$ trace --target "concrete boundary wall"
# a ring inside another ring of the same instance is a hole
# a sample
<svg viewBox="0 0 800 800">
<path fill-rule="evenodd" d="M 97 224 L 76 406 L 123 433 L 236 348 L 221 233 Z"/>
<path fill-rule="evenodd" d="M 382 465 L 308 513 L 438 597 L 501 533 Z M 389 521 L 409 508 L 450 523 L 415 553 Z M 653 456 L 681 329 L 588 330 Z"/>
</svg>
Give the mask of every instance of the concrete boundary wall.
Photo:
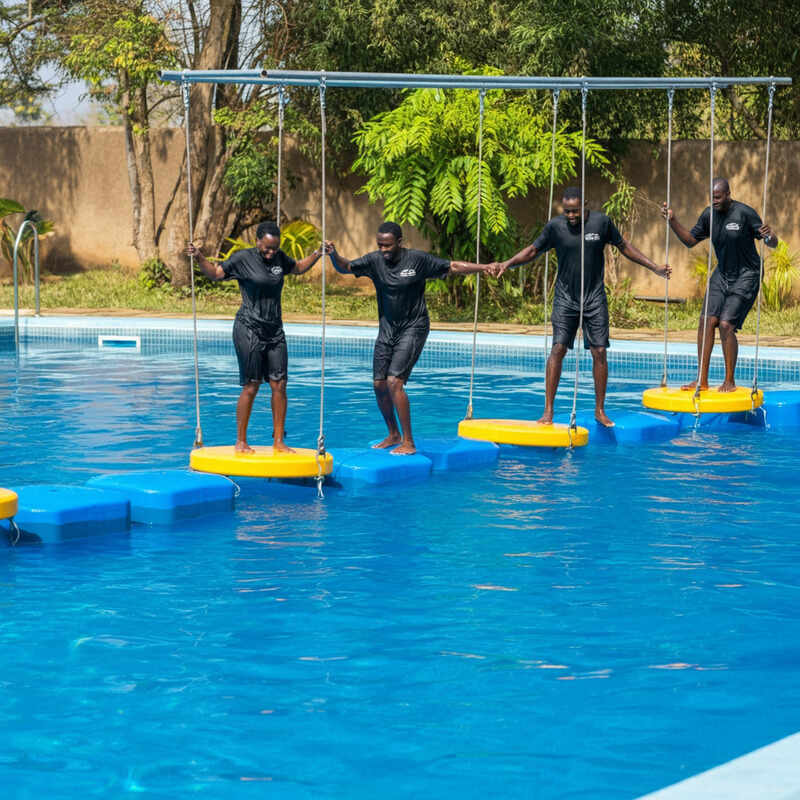
<svg viewBox="0 0 800 800">
<path fill-rule="evenodd" d="M 43 267 L 54 272 L 96 267 L 116 261 L 134 269 L 139 261 L 131 242 L 131 207 L 125 160 L 123 129 L 116 127 L 0 127 L 0 196 L 16 199 L 28 208 L 36 208 L 56 223 L 56 233 L 43 248 Z M 658 262 L 664 261 L 664 225 L 658 209 L 665 196 L 666 167 L 665 148 L 635 141 L 623 163 L 623 174 L 637 188 L 636 215 L 630 238 L 642 250 Z M 355 194 L 363 183 L 361 176 L 328 176 L 328 232 L 343 254 L 351 257 L 374 248 L 374 231 L 382 219 L 380 207 L 370 205 L 365 195 Z M 800 142 L 773 142 L 767 219 L 792 250 L 800 251 L 800 235 L 796 224 L 800 178 Z M 680 140 L 673 145 L 673 207 L 680 220 L 690 228 L 708 200 L 708 142 Z M 716 145 L 716 173 L 731 180 L 733 196 L 761 211 L 764 152 L 764 142 L 723 142 Z M 290 149 L 287 158 L 290 170 L 300 179 L 284 201 L 287 213 L 319 224 L 320 170 Z M 184 141 L 181 129 L 155 130 L 153 140 L 157 208 L 162 209 L 174 186 L 183 154 Z M 703 249 L 688 251 L 672 236 L 670 260 L 675 268 L 670 294 L 687 297 L 698 290 L 689 264 Z M 630 277 L 637 294 L 663 295 L 663 283 L 640 267 L 623 261 L 620 277 Z M 524 201 L 515 202 L 513 209 L 526 225 L 534 227 L 546 219 L 546 188 Z M 598 176 L 591 174 L 586 195 L 591 206 L 598 209 L 614 189 Z M 412 230 L 406 233 L 411 246 L 425 246 L 425 240 Z M 0 278 L 7 277 L 11 268 L 0 262 Z"/>
</svg>

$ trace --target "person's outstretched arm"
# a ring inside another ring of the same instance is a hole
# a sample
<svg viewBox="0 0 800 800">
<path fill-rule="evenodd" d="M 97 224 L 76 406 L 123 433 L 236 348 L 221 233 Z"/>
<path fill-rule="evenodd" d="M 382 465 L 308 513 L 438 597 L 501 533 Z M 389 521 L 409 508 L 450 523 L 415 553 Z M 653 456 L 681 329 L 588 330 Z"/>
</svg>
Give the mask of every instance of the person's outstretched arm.
<svg viewBox="0 0 800 800">
<path fill-rule="evenodd" d="M 640 251 L 627 240 L 623 239 L 622 243 L 618 248 L 623 255 L 630 260 L 645 267 L 657 275 L 661 277 L 669 278 L 672 272 L 670 265 L 663 265 L 659 266 Z"/>
<path fill-rule="evenodd" d="M 534 260 L 539 253 L 539 251 L 534 244 L 531 244 L 504 262 L 499 262 L 493 273 L 499 278 L 507 269 L 528 263 Z"/>
<path fill-rule="evenodd" d="M 321 245 L 320 247 L 304 258 L 297 261 L 294 268 L 290 274 L 300 275 L 310 270 L 321 256 L 323 249 Z M 325 252 L 330 254 L 331 252 L 332 243 L 329 241 L 325 243 Z"/>
<path fill-rule="evenodd" d="M 478 264 L 473 262 L 457 261 L 451 261 L 449 274 L 468 274 L 481 272 L 494 274 L 498 265 L 494 262 L 483 264 Z"/>
<path fill-rule="evenodd" d="M 185 252 L 186 256 L 194 257 L 204 273 L 210 280 L 215 281 L 221 280 L 225 278 L 225 273 L 221 265 L 208 260 L 194 243 L 189 243 Z"/>
<path fill-rule="evenodd" d="M 662 215 L 668 222 L 670 227 L 679 239 L 686 247 L 691 248 L 698 244 L 699 240 L 687 229 L 681 224 L 675 216 L 672 208 L 667 207 L 667 203 L 662 203 Z"/>
<path fill-rule="evenodd" d="M 350 268 L 350 266 L 352 259 L 346 259 L 337 252 L 333 242 L 328 242 L 328 252 L 330 256 L 331 262 L 335 270 L 341 274 L 353 274 Z"/>
</svg>

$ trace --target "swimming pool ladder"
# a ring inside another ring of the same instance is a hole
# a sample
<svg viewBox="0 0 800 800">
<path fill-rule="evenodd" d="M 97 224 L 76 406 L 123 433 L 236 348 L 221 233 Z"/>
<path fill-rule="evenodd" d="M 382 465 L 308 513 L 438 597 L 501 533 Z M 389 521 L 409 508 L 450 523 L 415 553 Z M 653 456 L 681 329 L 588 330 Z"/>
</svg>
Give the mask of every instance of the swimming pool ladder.
<svg viewBox="0 0 800 800">
<path fill-rule="evenodd" d="M 19 346 L 19 290 L 18 267 L 18 251 L 25 227 L 29 225 L 33 231 L 34 239 L 34 273 L 35 295 L 35 314 L 38 318 L 40 311 L 40 281 L 39 258 L 39 236 L 35 221 L 26 217 L 21 224 L 16 237 L 13 253 L 14 312 L 15 346 L 18 352 Z"/>
</svg>

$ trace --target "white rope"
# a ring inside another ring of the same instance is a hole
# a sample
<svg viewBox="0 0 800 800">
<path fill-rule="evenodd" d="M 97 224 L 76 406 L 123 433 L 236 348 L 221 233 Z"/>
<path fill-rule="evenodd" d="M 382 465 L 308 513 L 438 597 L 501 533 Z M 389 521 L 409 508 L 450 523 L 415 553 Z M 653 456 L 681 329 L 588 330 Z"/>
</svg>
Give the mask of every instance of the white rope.
<svg viewBox="0 0 800 800">
<path fill-rule="evenodd" d="M 674 89 L 670 88 L 668 92 L 668 136 L 666 201 L 668 212 L 671 207 L 671 168 L 672 146 L 673 114 Z M 668 381 L 668 335 L 669 313 L 669 280 L 665 280 L 664 321 L 664 354 L 661 386 L 666 388 Z M 670 225 L 668 214 L 665 220 L 665 264 L 669 265 Z"/>
<path fill-rule="evenodd" d="M 322 486 L 324 479 L 321 460 L 325 453 L 324 420 L 325 357 L 326 351 L 326 243 L 326 111 L 325 103 L 326 81 L 324 73 L 320 79 L 319 90 L 321 134 L 321 236 L 322 240 L 321 249 L 321 361 L 319 431 L 316 458 L 318 472 L 316 478 L 318 497 L 323 498 Z"/>
<path fill-rule="evenodd" d="M 757 323 L 754 362 L 754 371 L 751 395 L 751 411 L 755 411 L 755 400 L 758 389 L 759 348 L 762 293 L 762 285 L 765 273 L 764 241 L 762 237 L 760 245 L 760 274 L 757 305 Z M 768 120 L 766 143 L 764 180 L 762 199 L 762 224 L 765 223 L 767 211 L 769 166 L 773 111 L 775 83 L 769 85 Z"/>
<path fill-rule="evenodd" d="M 573 402 L 569 428 L 570 434 L 570 448 L 572 444 L 572 430 L 577 430 L 576 415 L 580 366 L 580 357 L 582 345 L 583 331 L 584 289 L 585 255 L 585 167 L 586 145 L 586 113 L 588 89 L 585 83 L 581 88 L 582 104 L 582 141 L 581 164 L 581 206 L 580 210 L 581 220 L 580 264 L 581 268 L 579 323 L 575 348 L 575 370 Z"/>
<path fill-rule="evenodd" d="M 699 415 L 699 397 L 700 393 L 702 365 L 704 360 L 707 329 L 710 281 L 712 272 L 713 230 L 713 195 L 714 173 L 715 109 L 717 85 L 713 82 L 710 88 L 710 175 L 709 179 L 710 193 L 709 218 L 709 244 L 707 266 L 706 294 L 704 303 L 703 322 L 703 330 L 694 397 L 694 401 L 697 414 Z"/>
<path fill-rule="evenodd" d="M 286 101 L 286 94 L 285 87 L 282 85 L 278 87 L 278 147 L 277 164 L 276 187 L 276 223 L 280 229 L 281 221 L 282 178 L 282 160 L 283 142 L 284 112 Z"/>
<path fill-rule="evenodd" d="M 552 92 L 553 108 L 553 118 L 551 152 L 551 164 L 548 213 L 548 223 L 551 221 L 554 196 L 554 183 L 558 105 L 560 90 L 556 89 Z M 548 342 L 548 302 L 549 260 L 550 250 L 548 249 L 545 254 L 543 296 L 544 318 L 544 347 L 545 359 L 547 358 Z M 546 389 L 546 368 L 544 379 Z"/>
<path fill-rule="evenodd" d="M 197 448 L 203 445 L 200 415 L 199 368 L 196 295 L 194 274 L 195 270 L 194 256 L 190 254 L 190 273 L 193 321 L 193 346 L 195 390 L 196 424 L 194 447 Z M 191 171 L 190 113 L 190 103 L 189 84 L 185 79 L 182 83 L 182 89 L 184 104 L 184 122 L 186 141 L 187 206 L 188 210 L 188 228 L 189 242 L 193 242 L 193 201 Z"/>
<path fill-rule="evenodd" d="M 482 173 L 483 127 L 486 89 L 481 89 L 479 93 L 479 122 L 478 145 L 478 187 L 476 233 L 476 263 L 480 263 L 481 227 L 482 193 Z M 473 411 L 473 396 L 476 354 L 477 329 L 480 287 L 480 271 L 476 275 L 473 330 L 470 380 L 468 406 L 465 419 L 472 419 Z"/>
</svg>

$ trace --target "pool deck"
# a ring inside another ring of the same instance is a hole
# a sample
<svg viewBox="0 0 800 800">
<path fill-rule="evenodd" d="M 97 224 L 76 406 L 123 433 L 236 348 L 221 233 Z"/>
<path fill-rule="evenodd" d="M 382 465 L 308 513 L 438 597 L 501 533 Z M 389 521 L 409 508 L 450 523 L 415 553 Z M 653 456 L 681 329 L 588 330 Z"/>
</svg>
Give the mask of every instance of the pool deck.
<svg viewBox="0 0 800 800">
<path fill-rule="evenodd" d="M 643 796 L 638 800 L 752 800 L 756 798 L 768 798 L 772 800 L 800 800 L 800 733 L 787 737 L 721 765 L 655 792 Z"/>
</svg>

